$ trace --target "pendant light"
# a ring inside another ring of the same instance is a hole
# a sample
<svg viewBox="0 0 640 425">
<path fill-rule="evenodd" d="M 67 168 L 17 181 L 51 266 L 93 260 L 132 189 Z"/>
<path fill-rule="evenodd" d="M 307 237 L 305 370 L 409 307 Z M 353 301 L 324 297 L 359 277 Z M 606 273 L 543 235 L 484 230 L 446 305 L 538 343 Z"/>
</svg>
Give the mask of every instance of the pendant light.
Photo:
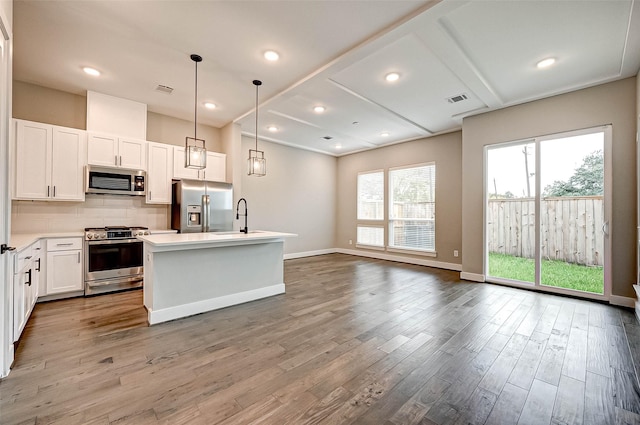
<svg viewBox="0 0 640 425">
<path fill-rule="evenodd" d="M 206 168 L 206 158 L 205 139 L 197 139 L 197 122 L 198 96 L 198 80 L 197 73 L 198 63 L 202 61 L 202 57 L 196 54 L 192 54 L 190 57 L 195 63 L 195 97 L 194 120 L 194 138 L 186 136 L 185 145 L 185 168 L 198 169 L 202 169 Z"/>
<path fill-rule="evenodd" d="M 248 175 L 251 175 L 259 177 L 266 175 L 266 160 L 264 156 L 264 152 L 258 150 L 258 92 L 259 86 L 263 83 L 259 80 L 253 80 L 253 83 L 256 87 L 256 98 L 255 121 L 256 121 L 255 128 L 255 149 L 249 149 L 248 168 Z"/>
</svg>

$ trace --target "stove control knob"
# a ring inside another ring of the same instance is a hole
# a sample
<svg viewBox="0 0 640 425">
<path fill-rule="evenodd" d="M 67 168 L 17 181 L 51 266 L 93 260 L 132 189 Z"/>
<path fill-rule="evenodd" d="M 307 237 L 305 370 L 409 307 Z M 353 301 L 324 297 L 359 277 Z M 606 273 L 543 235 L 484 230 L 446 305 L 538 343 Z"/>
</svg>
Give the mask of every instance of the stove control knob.
<svg viewBox="0 0 640 425">
<path fill-rule="evenodd" d="M 106 236 L 106 233 L 101 233 L 100 236 L 102 238 L 106 238 L 107 234 Z"/>
<path fill-rule="evenodd" d="M 87 238 L 90 239 L 92 239 L 93 236 L 90 232 L 88 235 L 87 233 Z"/>
<path fill-rule="evenodd" d="M 145 231 L 144 230 L 143 235 L 149 235 L 150 234 L 149 231 Z"/>
</svg>

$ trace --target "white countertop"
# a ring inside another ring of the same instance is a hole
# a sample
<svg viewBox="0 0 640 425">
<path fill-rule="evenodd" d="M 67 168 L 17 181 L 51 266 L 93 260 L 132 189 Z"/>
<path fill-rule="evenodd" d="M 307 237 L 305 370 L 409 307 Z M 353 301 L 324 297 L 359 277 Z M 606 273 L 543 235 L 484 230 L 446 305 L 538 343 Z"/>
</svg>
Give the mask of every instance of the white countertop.
<svg viewBox="0 0 640 425">
<path fill-rule="evenodd" d="M 21 234 L 10 234 L 9 246 L 14 246 L 18 252 L 40 239 L 51 238 L 84 237 L 84 231 L 80 231 L 76 232 L 67 232 L 45 233 Z M 153 235 L 168 234 L 176 234 L 177 230 L 165 229 L 150 229 L 150 231 Z"/>
<path fill-rule="evenodd" d="M 270 240 L 280 239 L 292 237 L 297 237 L 297 234 L 268 231 L 251 231 L 247 234 L 236 231 L 234 232 L 185 233 L 173 234 L 159 234 L 144 236 L 138 236 L 139 239 L 155 248 L 154 251 L 163 251 L 200 248 L 219 246 L 225 246 L 252 243 L 266 242 Z"/>
<path fill-rule="evenodd" d="M 59 233 L 28 234 L 11 234 L 10 237 L 9 245 L 15 247 L 19 251 L 27 247 L 33 243 L 40 239 L 49 238 L 83 237 L 85 232 L 61 232 Z"/>
</svg>

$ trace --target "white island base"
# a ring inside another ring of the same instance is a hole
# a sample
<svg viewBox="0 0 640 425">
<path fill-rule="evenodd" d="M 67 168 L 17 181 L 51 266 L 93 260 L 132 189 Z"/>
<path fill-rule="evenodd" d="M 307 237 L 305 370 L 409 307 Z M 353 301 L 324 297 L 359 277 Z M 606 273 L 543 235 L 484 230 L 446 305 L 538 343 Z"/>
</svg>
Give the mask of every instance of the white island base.
<svg viewBox="0 0 640 425">
<path fill-rule="evenodd" d="M 164 234 L 139 237 L 144 243 L 144 304 L 148 312 L 148 321 L 151 325 L 284 293 L 285 289 L 283 270 L 283 250 L 284 238 L 297 235 L 285 233 L 260 231 L 245 235 L 241 233 L 225 234 L 208 233 L 186 234 Z"/>
</svg>

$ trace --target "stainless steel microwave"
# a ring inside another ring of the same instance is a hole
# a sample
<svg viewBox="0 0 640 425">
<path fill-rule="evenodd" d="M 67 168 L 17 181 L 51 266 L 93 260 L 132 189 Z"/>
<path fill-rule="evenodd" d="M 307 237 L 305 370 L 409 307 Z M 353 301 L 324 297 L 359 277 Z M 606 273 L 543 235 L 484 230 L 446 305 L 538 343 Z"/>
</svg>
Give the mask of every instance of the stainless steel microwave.
<svg viewBox="0 0 640 425">
<path fill-rule="evenodd" d="M 138 196 L 144 196 L 146 193 L 145 183 L 146 175 L 145 171 L 139 170 L 130 170 L 106 167 L 102 167 L 89 165 L 86 169 L 86 193 L 125 195 Z"/>
</svg>

